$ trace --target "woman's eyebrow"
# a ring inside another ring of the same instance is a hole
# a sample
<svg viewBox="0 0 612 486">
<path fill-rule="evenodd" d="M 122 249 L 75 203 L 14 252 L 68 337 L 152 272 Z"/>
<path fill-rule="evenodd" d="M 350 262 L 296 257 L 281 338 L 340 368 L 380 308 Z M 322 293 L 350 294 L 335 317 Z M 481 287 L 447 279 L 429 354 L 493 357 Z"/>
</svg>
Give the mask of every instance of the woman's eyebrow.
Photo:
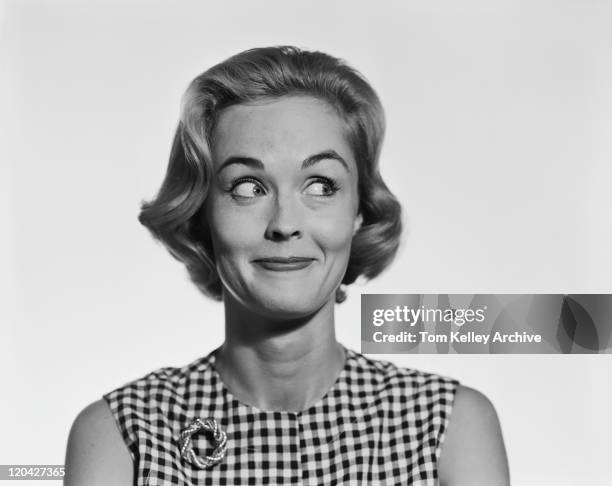
<svg viewBox="0 0 612 486">
<path fill-rule="evenodd" d="M 302 170 L 312 166 L 321 161 L 329 159 L 336 160 L 342 164 L 347 171 L 349 171 L 348 165 L 344 159 L 334 150 L 327 150 L 307 157 L 302 163 L 301 168 Z M 231 156 L 224 160 L 224 161 L 217 170 L 217 174 L 227 167 L 234 164 L 239 164 L 258 169 L 264 169 L 264 165 L 262 161 L 255 158 L 243 156 Z"/>
<path fill-rule="evenodd" d="M 317 163 L 322 160 L 330 159 L 339 161 L 344 167 L 348 172 L 349 170 L 348 165 L 344 159 L 334 150 L 328 150 L 312 155 L 308 157 L 302 162 L 301 169 L 305 169 Z"/>
<path fill-rule="evenodd" d="M 217 170 L 217 175 L 224 169 L 231 165 L 235 164 L 239 164 L 244 165 L 248 167 L 259 169 L 263 169 L 264 165 L 261 161 L 255 158 L 243 156 L 231 156 L 224 160 L 224 161 Z"/>
</svg>

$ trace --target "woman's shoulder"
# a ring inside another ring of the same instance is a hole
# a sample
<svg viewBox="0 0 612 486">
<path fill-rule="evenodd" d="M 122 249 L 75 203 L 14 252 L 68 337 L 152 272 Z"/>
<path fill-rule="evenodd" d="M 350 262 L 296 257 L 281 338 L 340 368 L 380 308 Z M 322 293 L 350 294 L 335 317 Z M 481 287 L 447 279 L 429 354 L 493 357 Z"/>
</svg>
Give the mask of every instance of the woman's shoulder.
<svg viewBox="0 0 612 486">
<path fill-rule="evenodd" d="M 459 381 L 453 378 L 439 374 L 409 367 L 402 366 L 387 360 L 375 359 L 350 350 L 355 363 L 355 374 L 360 375 L 363 380 L 376 384 L 379 392 L 386 391 L 401 395 L 407 398 L 418 396 L 431 399 L 446 400 L 451 404 L 460 385 Z"/>
<path fill-rule="evenodd" d="M 175 393 L 180 393 L 191 386 L 194 381 L 200 381 L 205 378 L 205 371 L 209 369 L 212 352 L 207 355 L 197 359 L 183 366 L 177 367 L 161 367 L 147 373 L 120 386 L 105 394 L 104 397 L 108 402 L 114 399 L 122 399 L 137 401 L 139 398 L 150 397 L 161 394 L 164 395 Z"/>
<path fill-rule="evenodd" d="M 402 366 L 389 361 L 373 359 L 353 351 L 356 365 L 361 369 L 362 375 L 378 383 L 377 397 L 386 397 L 392 408 L 401 411 L 404 422 L 426 434 L 431 444 L 435 444 L 434 458 L 425 459 L 438 463 L 441 485 L 470 484 L 507 485 L 508 471 L 507 460 L 497 413 L 489 398 L 478 390 L 462 385 L 456 379 L 439 374 Z"/>
<path fill-rule="evenodd" d="M 462 484 L 481 484 L 506 486 L 509 482 L 509 475 L 507 458 L 500 425 L 496 410 L 488 397 L 479 391 L 465 386 L 458 386 L 452 412 L 440 454 L 439 468 L 441 484 L 445 485 Z"/>
<path fill-rule="evenodd" d="M 81 484 L 96 485 L 114 484 L 121 485 L 131 485 L 133 481 L 133 457 L 126 445 L 107 404 L 103 399 L 99 399 L 86 407 L 78 414 L 73 423 L 69 434 L 66 452 L 66 475 L 64 484 L 68 486 Z"/>
<path fill-rule="evenodd" d="M 161 424 L 160 419 L 168 421 L 174 416 L 179 416 L 184 412 L 186 391 L 201 389 L 207 378 L 206 372 L 209 368 L 211 353 L 181 367 L 164 367 L 158 368 L 109 391 L 103 394 L 102 398 L 85 407 L 75 418 L 69 435 L 66 460 L 67 464 L 67 484 L 97 484 L 95 477 L 101 476 L 100 484 L 132 484 L 133 466 L 139 454 L 139 441 L 143 439 L 144 430 L 149 439 L 166 432 L 166 428 L 172 424 Z M 116 475 L 116 480 L 107 482 L 110 473 Z"/>
</svg>

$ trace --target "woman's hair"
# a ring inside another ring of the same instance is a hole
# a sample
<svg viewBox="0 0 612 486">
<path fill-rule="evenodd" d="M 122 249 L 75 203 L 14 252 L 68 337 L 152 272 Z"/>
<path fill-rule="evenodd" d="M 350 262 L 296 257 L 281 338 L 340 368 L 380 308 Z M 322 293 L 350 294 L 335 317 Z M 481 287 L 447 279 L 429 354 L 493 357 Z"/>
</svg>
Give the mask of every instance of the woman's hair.
<svg viewBox="0 0 612 486">
<path fill-rule="evenodd" d="M 216 267 L 212 244 L 204 207 L 212 175 L 211 149 L 213 130 L 222 110 L 230 106 L 264 99 L 291 96 L 307 96 L 322 100 L 333 106 L 346 124 L 347 141 L 352 149 L 358 168 L 359 211 L 362 217 L 362 224 L 353 237 L 349 262 L 341 284 L 350 285 L 360 276 L 370 279 L 382 272 L 393 259 L 398 249 L 401 230 L 401 206 L 380 177 L 378 160 L 385 129 L 383 108 L 374 90 L 360 74 L 341 60 L 321 52 L 309 51 L 289 46 L 254 48 L 242 52 L 207 70 L 192 81 L 184 95 L 180 120 L 175 134 L 166 175 L 159 192 L 153 200 L 143 203 L 139 219 L 167 248 L 172 255 L 185 264 L 192 280 L 203 293 L 217 300 L 222 300 L 222 286 Z M 343 302 L 347 296 L 341 286 L 336 293 L 336 302 Z"/>
</svg>

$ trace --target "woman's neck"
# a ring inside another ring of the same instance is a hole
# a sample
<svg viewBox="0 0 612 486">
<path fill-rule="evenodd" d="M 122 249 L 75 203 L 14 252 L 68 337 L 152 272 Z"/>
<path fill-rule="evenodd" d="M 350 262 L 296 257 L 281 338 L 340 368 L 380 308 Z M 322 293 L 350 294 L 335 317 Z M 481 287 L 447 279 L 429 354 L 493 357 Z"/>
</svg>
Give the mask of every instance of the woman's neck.
<svg viewBox="0 0 612 486">
<path fill-rule="evenodd" d="M 284 322 L 277 320 L 273 322 L 263 317 L 242 311 L 231 303 L 226 301 L 226 340 L 217 353 L 215 366 L 226 386 L 239 401 L 263 410 L 290 411 L 296 412 L 303 411 L 323 397 L 335 382 L 345 363 L 344 348 L 335 340 L 333 300 L 326 304 L 313 315 Z"/>
</svg>

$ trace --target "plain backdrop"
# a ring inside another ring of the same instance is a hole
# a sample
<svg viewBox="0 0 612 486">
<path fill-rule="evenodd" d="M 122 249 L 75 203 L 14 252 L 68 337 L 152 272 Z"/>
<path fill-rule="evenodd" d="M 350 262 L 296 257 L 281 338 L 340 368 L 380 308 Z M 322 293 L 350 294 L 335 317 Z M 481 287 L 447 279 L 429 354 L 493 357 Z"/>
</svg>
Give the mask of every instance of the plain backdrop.
<svg viewBox="0 0 612 486">
<path fill-rule="evenodd" d="M 612 291 L 611 163 L 612 159 L 612 3 L 608 1 L 308 1 L 45 1 L 3 1 L 0 10 L 0 158 L 0 291 L 1 342 L 0 464 L 63 464 L 68 430 L 77 412 L 106 392 L 162 366 L 181 366 L 209 352 L 223 341 L 222 307 L 202 297 L 188 280 L 185 270 L 137 222 L 140 200 L 152 197 L 162 181 L 183 91 L 194 76 L 240 50 L 258 46 L 286 44 L 321 50 L 346 59 L 369 78 L 386 107 L 388 128 L 381 164 L 383 175 L 404 206 L 406 230 L 402 247 L 395 264 L 377 280 L 349 288 L 349 299 L 337 309 L 337 336 L 346 346 L 359 350 L 360 293 L 608 293 Z M 515 485 L 609 485 L 612 429 L 612 355 L 414 356 L 372 356 L 454 377 L 484 392 L 496 406 L 503 429 Z"/>
</svg>

